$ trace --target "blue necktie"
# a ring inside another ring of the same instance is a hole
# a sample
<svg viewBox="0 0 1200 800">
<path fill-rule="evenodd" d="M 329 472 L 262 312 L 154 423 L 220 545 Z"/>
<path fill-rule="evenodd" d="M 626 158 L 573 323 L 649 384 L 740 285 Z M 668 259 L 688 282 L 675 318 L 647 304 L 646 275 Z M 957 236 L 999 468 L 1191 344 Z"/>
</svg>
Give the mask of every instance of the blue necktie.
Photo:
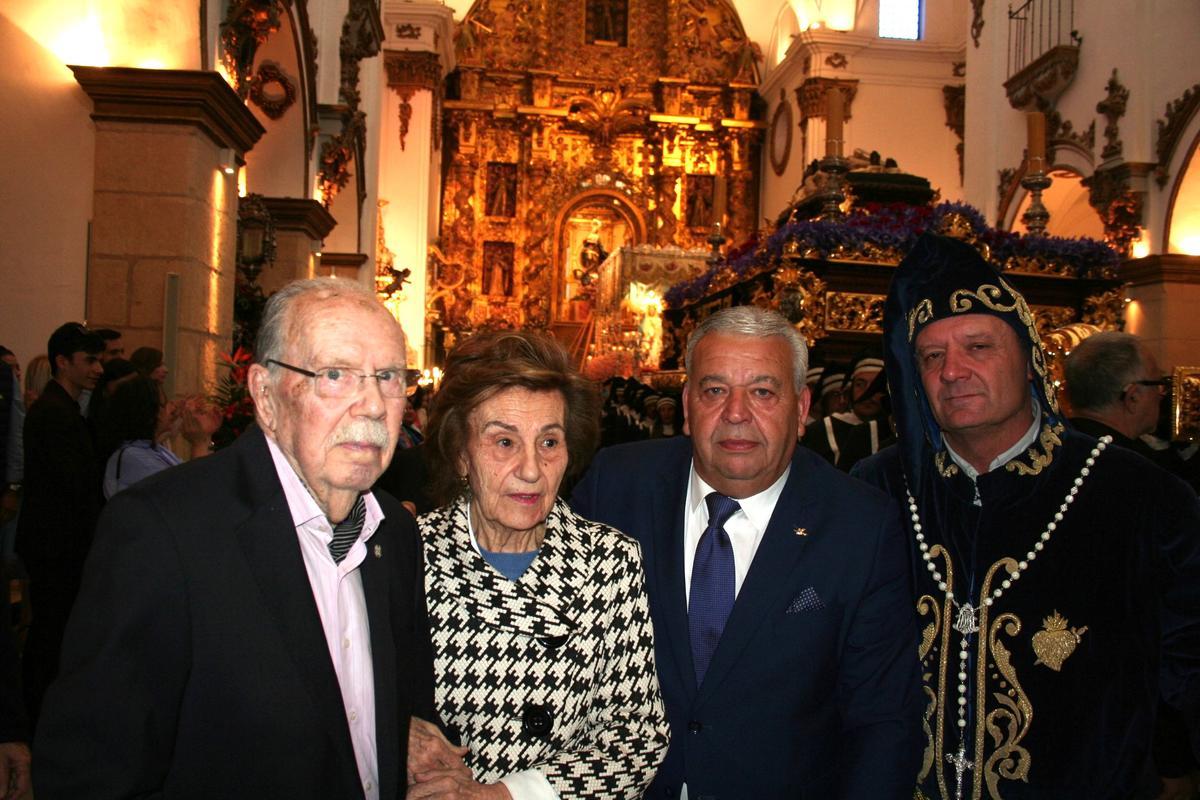
<svg viewBox="0 0 1200 800">
<path fill-rule="evenodd" d="M 741 508 L 737 501 L 713 491 L 705 498 L 709 513 L 709 522 L 699 541 L 693 563 L 689 602 L 689 632 L 697 685 L 701 684 L 721 636 L 726 621 L 733 607 L 735 598 L 735 566 L 732 544 L 723 524 Z"/>
</svg>

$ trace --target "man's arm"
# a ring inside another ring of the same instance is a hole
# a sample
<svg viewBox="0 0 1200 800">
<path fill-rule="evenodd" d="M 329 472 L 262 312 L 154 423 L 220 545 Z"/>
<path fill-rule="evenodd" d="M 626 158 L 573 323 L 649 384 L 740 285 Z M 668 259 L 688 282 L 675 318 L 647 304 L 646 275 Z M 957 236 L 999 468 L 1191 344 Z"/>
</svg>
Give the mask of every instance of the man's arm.
<svg viewBox="0 0 1200 800">
<path fill-rule="evenodd" d="M 102 515 L 77 601 L 65 634 L 60 676 L 47 694 L 37 729 L 34 768 L 36 796 L 41 800 L 92 798 L 158 798 L 171 763 L 180 706 L 190 667 L 190 619 L 186 596 L 186 580 L 165 519 L 142 493 L 133 489 L 114 498 Z"/>
<path fill-rule="evenodd" d="M 922 744 L 920 721 L 921 701 L 917 630 L 906 548 L 898 518 L 893 511 L 886 516 L 879 529 L 868 582 L 854 615 L 840 666 L 837 697 L 844 733 L 839 773 L 842 777 L 841 798 L 854 799 L 911 799 L 919 766 Z"/>
</svg>

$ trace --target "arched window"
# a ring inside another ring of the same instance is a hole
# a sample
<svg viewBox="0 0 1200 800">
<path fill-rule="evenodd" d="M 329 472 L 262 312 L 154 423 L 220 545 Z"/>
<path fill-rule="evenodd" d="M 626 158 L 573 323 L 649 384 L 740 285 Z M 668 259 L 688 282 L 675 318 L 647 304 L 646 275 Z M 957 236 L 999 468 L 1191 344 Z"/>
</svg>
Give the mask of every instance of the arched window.
<svg viewBox="0 0 1200 800">
<path fill-rule="evenodd" d="M 879 30 L 878 35 L 882 38 L 916 40 L 920 38 L 921 32 L 921 17 L 922 5 L 921 0 L 879 0 Z"/>
</svg>

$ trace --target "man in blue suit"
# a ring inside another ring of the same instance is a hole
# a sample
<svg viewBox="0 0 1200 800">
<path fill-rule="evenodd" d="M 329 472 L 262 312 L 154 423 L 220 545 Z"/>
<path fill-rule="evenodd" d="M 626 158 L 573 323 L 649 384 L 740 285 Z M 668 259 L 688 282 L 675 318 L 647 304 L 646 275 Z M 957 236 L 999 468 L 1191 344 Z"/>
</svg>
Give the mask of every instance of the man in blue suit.
<svg viewBox="0 0 1200 800">
<path fill-rule="evenodd" d="M 686 358 L 685 436 L 602 449 L 574 492 L 573 504 L 582 515 L 613 525 L 638 539 L 643 551 L 655 638 L 657 667 L 671 725 L 671 749 L 646 797 L 736 800 L 778 798 L 858 798 L 874 800 L 910 799 L 921 752 L 921 711 L 915 618 L 911 608 L 910 572 L 896 505 L 885 495 L 846 476 L 796 444 L 810 399 L 805 383 L 807 351 L 803 338 L 779 314 L 754 307 L 734 307 L 705 318 L 689 339 Z"/>
</svg>

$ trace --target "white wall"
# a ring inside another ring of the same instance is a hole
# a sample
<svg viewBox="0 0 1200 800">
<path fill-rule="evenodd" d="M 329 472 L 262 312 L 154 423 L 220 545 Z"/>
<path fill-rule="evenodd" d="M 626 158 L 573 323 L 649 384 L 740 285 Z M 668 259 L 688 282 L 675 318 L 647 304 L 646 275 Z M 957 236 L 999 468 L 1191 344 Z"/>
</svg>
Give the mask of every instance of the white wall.
<svg viewBox="0 0 1200 800">
<path fill-rule="evenodd" d="M 0 152 L 6 153 L 4 169 L 0 170 L 0 221 L 0 343 L 12 349 L 24 365 L 33 356 L 44 352 L 47 338 L 54 328 L 69 320 L 84 319 L 88 221 L 91 217 L 94 173 L 94 128 L 90 118 L 92 104 L 61 60 L 22 30 L 11 17 L 0 13 L 0 108 L 5 109 L 0 125 Z"/>
</svg>

